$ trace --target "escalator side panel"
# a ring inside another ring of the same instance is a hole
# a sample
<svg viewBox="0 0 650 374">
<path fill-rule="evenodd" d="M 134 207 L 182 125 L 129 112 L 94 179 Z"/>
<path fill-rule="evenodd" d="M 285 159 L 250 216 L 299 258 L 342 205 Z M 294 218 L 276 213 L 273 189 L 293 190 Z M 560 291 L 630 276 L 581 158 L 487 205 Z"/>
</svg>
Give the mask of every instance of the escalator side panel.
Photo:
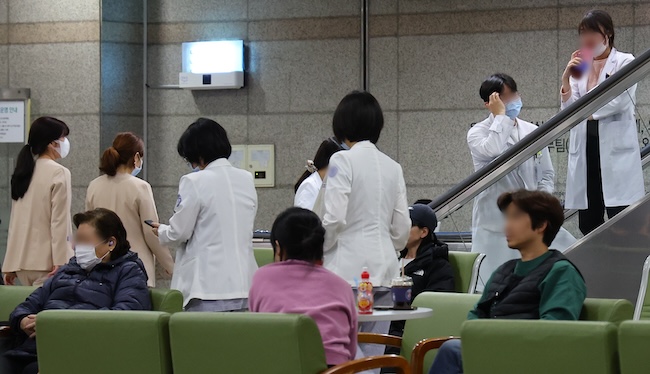
<svg viewBox="0 0 650 374">
<path fill-rule="evenodd" d="M 585 279 L 587 286 L 587 297 L 598 298 L 623 298 L 635 303 L 639 288 L 644 261 L 650 253 L 650 195 L 646 195 L 642 200 L 632 205 L 597 229 L 577 242 L 565 252 L 566 256 L 578 267 Z"/>
</svg>

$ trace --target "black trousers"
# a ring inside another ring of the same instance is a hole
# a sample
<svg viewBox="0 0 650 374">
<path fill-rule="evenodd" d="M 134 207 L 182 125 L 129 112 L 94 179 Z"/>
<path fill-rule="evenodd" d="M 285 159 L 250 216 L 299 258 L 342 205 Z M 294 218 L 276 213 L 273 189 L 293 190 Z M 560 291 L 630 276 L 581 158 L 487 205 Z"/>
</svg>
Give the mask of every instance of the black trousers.
<svg viewBox="0 0 650 374">
<path fill-rule="evenodd" d="M 38 362 L 34 359 L 18 359 L 11 357 L 7 357 L 1 354 L 0 355 L 0 373 L 5 374 L 37 374 L 39 371 L 38 366 Z"/>
<path fill-rule="evenodd" d="M 584 210 L 579 210 L 579 229 L 585 235 L 594 230 L 605 222 L 604 213 L 606 211 L 608 217 L 612 218 L 628 206 L 605 207 L 602 185 L 602 178 L 600 160 L 599 138 L 598 121 L 591 120 L 587 122 L 586 156 L 587 166 L 587 196 L 588 208 Z"/>
</svg>

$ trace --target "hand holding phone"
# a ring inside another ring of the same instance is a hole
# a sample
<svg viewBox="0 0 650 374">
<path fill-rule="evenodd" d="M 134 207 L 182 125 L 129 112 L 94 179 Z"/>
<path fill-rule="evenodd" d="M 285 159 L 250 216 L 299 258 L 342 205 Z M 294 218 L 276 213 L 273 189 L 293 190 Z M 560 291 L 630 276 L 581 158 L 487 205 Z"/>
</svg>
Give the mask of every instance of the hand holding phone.
<svg viewBox="0 0 650 374">
<path fill-rule="evenodd" d="M 145 220 L 144 223 L 149 226 L 153 228 L 154 228 L 153 221 L 154 220 Z"/>
</svg>

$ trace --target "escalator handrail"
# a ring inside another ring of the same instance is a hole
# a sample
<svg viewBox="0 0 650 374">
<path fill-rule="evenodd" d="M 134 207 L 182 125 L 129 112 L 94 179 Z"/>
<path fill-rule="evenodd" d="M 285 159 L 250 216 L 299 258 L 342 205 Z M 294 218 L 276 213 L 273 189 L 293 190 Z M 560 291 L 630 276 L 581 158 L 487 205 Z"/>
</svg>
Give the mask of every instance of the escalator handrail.
<svg viewBox="0 0 650 374">
<path fill-rule="evenodd" d="M 650 48 L 585 95 L 541 125 L 533 132 L 518 142 L 489 164 L 469 176 L 441 195 L 435 198 L 429 205 L 436 213 L 439 219 L 443 219 L 464 205 L 481 192 L 534 155 L 563 134 L 586 119 L 592 114 L 616 97 L 623 93 L 650 73 Z"/>
</svg>

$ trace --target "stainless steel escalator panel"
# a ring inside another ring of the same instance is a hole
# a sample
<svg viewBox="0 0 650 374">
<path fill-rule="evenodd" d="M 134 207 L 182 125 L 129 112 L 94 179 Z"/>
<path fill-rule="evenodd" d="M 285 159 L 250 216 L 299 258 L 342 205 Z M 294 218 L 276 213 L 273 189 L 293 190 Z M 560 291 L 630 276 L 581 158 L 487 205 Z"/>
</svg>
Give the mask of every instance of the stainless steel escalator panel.
<svg viewBox="0 0 650 374">
<path fill-rule="evenodd" d="M 564 253 L 580 269 L 587 285 L 587 297 L 598 298 L 623 298 L 635 303 L 639 289 L 644 261 L 650 253 L 650 195 L 646 195 L 643 199 L 632 205 L 588 235 L 579 240 Z"/>
</svg>

